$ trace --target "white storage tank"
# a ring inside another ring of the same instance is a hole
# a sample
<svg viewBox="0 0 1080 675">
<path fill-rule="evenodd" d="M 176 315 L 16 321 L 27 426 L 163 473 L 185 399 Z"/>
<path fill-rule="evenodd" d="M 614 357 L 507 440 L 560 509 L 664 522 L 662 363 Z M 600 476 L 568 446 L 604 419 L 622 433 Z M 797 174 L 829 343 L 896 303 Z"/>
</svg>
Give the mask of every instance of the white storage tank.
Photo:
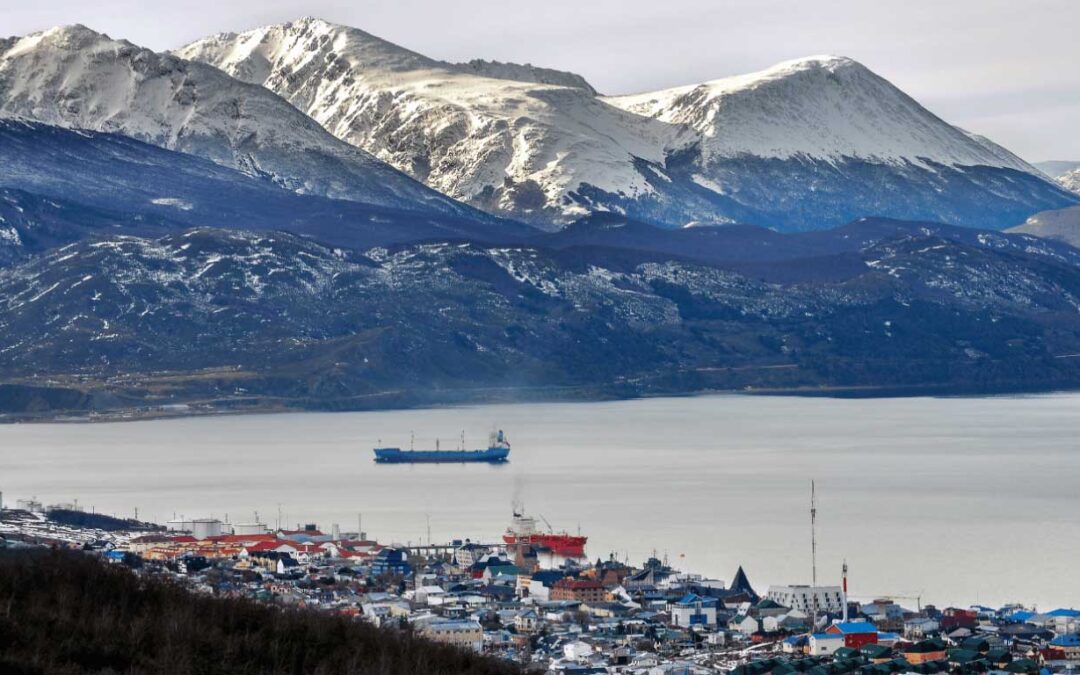
<svg viewBox="0 0 1080 675">
<path fill-rule="evenodd" d="M 268 533 L 267 527 L 264 523 L 243 523 L 235 524 L 233 528 L 233 533 L 236 535 L 263 535 Z"/>
<path fill-rule="evenodd" d="M 223 531 L 223 522 L 217 519 L 206 518 L 202 519 L 196 519 L 191 522 L 192 527 L 191 530 L 195 539 L 202 540 L 211 537 L 221 536 Z"/>
<path fill-rule="evenodd" d="M 166 530 L 174 532 L 191 532 L 193 528 L 193 522 L 191 519 L 181 518 L 175 518 L 166 522 Z"/>
</svg>

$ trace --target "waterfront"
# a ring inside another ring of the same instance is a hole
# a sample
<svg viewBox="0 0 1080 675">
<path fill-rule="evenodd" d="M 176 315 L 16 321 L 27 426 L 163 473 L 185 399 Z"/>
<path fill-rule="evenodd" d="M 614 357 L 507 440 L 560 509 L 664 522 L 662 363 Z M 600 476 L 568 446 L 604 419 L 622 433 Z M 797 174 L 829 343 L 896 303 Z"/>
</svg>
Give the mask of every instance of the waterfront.
<svg viewBox="0 0 1080 675">
<path fill-rule="evenodd" d="M 588 534 L 591 559 L 613 551 L 639 561 L 655 550 L 677 566 L 727 579 L 741 563 L 757 586 L 809 581 L 809 480 L 817 480 L 819 503 L 819 583 L 838 583 L 842 559 L 849 562 L 852 596 L 915 595 L 940 605 L 1018 601 L 1046 606 L 1080 605 L 1080 587 L 1066 583 L 1080 555 L 1080 521 L 1074 492 L 1080 481 L 1080 395 L 999 398 L 821 399 L 734 396 L 658 399 L 606 403 L 521 405 L 386 412 L 199 418 L 101 425 L 20 425 L 0 427 L 0 486 L 7 500 L 34 495 L 45 501 L 71 501 L 100 511 L 164 521 L 177 512 L 249 520 L 254 509 L 273 526 L 281 503 L 287 525 L 308 521 L 355 527 L 357 512 L 363 511 L 364 529 L 382 541 L 426 539 L 429 516 L 432 539 L 465 536 L 491 540 L 504 531 L 515 496 L 558 527 Z M 513 447 L 509 465 L 376 466 L 370 448 L 380 443 L 407 446 L 412 430 L 420 447 L 439 437 L 453 448 L 463 427 L 472 446 L 482 444 L 493 422 L 506 429 Z"/>
</svg>

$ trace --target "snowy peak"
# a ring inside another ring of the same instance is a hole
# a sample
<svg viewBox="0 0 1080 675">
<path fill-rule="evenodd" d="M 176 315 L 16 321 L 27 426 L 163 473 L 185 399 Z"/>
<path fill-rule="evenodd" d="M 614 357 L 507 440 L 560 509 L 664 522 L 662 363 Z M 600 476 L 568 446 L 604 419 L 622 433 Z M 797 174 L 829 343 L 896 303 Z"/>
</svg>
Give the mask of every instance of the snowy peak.
<svg viewBox="0 0 1080 675">
<path fill-rule="evenodd" d="M 297 67 L 335 66 L 316 60 L 332 54 L 340 68 L 359 62 L 387 71 L 407 71 L 438 66 L 438 62 L 355 28 L 340 26 L 312 17 L 305 17 L 290 22 L 258 28 L 242 33 L 224 33 L 209 37 L 176 50 L 176 54 L 186 59 L 211 63 L 245 82 L 261 84 L 276 75 L 275 68 L 284 62 Z"/>
<path fill-rule="evenodd" d="M 614 108 L 594 95 L 594 90 L 580 76 L 532 66 L 478 61 L 463 65 L 431 60 L 357 29 L 306 19 L 232 35 L 218 35 L 177 50 L 182 57 L 209 63 L 241 79 L 266 86 L 312 117 L 337 137 L 366 150 L 441 192 L 489 210 L 541 223 L 578 217 L 592 210 L 574 195 L 583 184 L 634 198 L 652 193 L 648 180 L 635 165 L 636 158 L 659 164 L 674 131 L 671 126 Z"/>
<path fill-rule="evenodd" d="M 245 81 L 263 85 L 288 100 L 342 140 L 366 150 L 438 191 L 483 209 L 536 223 L 567 223 L 601 210 L 663 225 L 738 222 L 797 229 L 826 227 L 869 215 L 1002 227 L 1044 208 L 1066 206 L 1072 199 L 1023 161 L 994 144 L 945 123 L 881 77 L 848 57 L 817 56 L 785 62 L 757 73 L 632 96 L 602 97 L 580 76 L 550 69 L 477 60 L 460 65 L 433 60 L 356 29 L 309 18 L 243 33 L 214 36 L 178 50 L 179 56 L 212 64 Z"/>
<path fill-rule="evenodd" d="M 77 25 L 0 42 L 0 115 L 18 115 L 56 125 L 114 132 L 208 159 L 298 192 L 494 221 L 459 203 L 545 227 L 564 224 L 603 210 L 674 228 L 690 223 L 745 223 L 785 229 L 820 229 L 869 215 L 995 227 L 1010 226 L 1037 212 L 1076 204 L 1076 197 L 994 143 L 945 123 L 881 77 L 847 57 L 817 56 L 782 63 L 757 73 L 633 96 L 602 97 L 579 75 L 540 67 L 478 60 L 459 65 L 435 60 L 360 30 L 308 17 L 287 23 L 207 38 L 164 56 Z"/>
<path fill-rule="evenodd" d="M 445 64 L 449 67 L 463 73 L 490 78 L 559 86 L 580 89 L 595 97 L 598 93 L 583 76 L 574 73 L 547 68 L 538 67 L 531 64 L 521 64 L 475 59 L 468 62 L 459 64 Z"/>
<path fill-rule="evenodd" d="M 272 74 L 275 64 L 305 64 L 319 56 L 333 53 L 342 65 L 361 66 L 378 71 L 403 72 L 418 70 L 444 71 L 447 75 L 458 74 L 509 81 L 560 86 L 582 89 L 595 96 L 597 92 L 581 75 L 533 65 L 474 59 L 462 64 L 435 60 L 392 43 L 357 28 L 335 24 L 313 17 L 304 17 L 291 22 L 263 27 L 242 33 L 223 33 L 195 42 L 176 51 L 182 58 L 213 63 L 247 82 L 264 83 Z M 352 73 L 362 79 L 366 74 L 361 71 Z"/>
<path fill-rule="evenodd" d="M 807 158 L 834 160 L 848 158 L 890 163 L 929 162 L 951 166 L 987 166 L 1008 168 L 1035 173 L 1031 166 L 983 138 L 978 140 L 941 120 L 883 78 L 851 58 L 837 56 L 816 56 L 784 62 L 759 72 L 655 92 L 605 99 L 614 105 L 658 120 L 690 126 L 702 135 L 705 160 L 746 155 L 778 159 Z"/>
<path fill-rule="evenodd" d="M 241 82 L 212 67 L 142 48 L 77 25 L 56 28 L 3 42 L 0 54 L 0 113 L 66 127 L 118 133 L 173 150 L 193 154 L 258 177 L 268 179 L 289 190 L 386 206 L 444 213 L 476 213 L 428 189 L 360 150 L 336 139 L 314 121 L 265 88 Z"/>
</svg>

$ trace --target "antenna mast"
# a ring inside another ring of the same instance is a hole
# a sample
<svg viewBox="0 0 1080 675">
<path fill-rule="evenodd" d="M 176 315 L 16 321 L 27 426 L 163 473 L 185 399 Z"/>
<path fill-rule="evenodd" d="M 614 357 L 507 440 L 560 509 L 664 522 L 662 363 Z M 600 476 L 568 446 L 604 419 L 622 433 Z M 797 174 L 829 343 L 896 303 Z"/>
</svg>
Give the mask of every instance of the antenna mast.
<svg viewBox="0 0 1080 675">
<path fill-rule="evenodd" d="M 848 604 L 847 600 L 848 594 L 848 567 L 845 559 L 842 567 L 843 613 L 843 622 L 848 622 Z"/>
<path fill-rule="evenodd" d="M 810 508 L 812 541 L 811 539 L 812 551 L 812 593 L 813 603 L 812 630 L 816 630 L 816 625 L 818 605 L 817 594 L 816 555 L 816 496 L 815 483 L 812 479 L 811 488 L 811 504 Z"/>
</svg>

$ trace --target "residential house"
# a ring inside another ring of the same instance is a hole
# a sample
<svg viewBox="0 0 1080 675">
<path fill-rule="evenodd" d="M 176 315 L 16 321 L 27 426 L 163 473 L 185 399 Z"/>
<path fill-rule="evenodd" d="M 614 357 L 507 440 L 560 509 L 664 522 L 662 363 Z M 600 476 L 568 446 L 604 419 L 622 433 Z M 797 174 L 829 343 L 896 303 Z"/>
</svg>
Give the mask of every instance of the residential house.
<svg viewBox="0 0 1080 675">
<path fill-rule="evenodd" d="M 916 643 L 904 649 L 901 653 L 905 660 L 914 665 L 918 665 L 932 661 L 943 660 L 947 658 L 947 649 L 943 640 L 939 639 L 928 639 Z"/>
<path fill-rule="evenodd" d="M 855 622 L 842 622 L 833 624 L 824 629 L 826 634 L 843 636 L 845 646 L 856 650 L 866 644 L 873 644 L 878 642 L 878 628 L 869 622 L 853 621 Z"/>
</svg>

